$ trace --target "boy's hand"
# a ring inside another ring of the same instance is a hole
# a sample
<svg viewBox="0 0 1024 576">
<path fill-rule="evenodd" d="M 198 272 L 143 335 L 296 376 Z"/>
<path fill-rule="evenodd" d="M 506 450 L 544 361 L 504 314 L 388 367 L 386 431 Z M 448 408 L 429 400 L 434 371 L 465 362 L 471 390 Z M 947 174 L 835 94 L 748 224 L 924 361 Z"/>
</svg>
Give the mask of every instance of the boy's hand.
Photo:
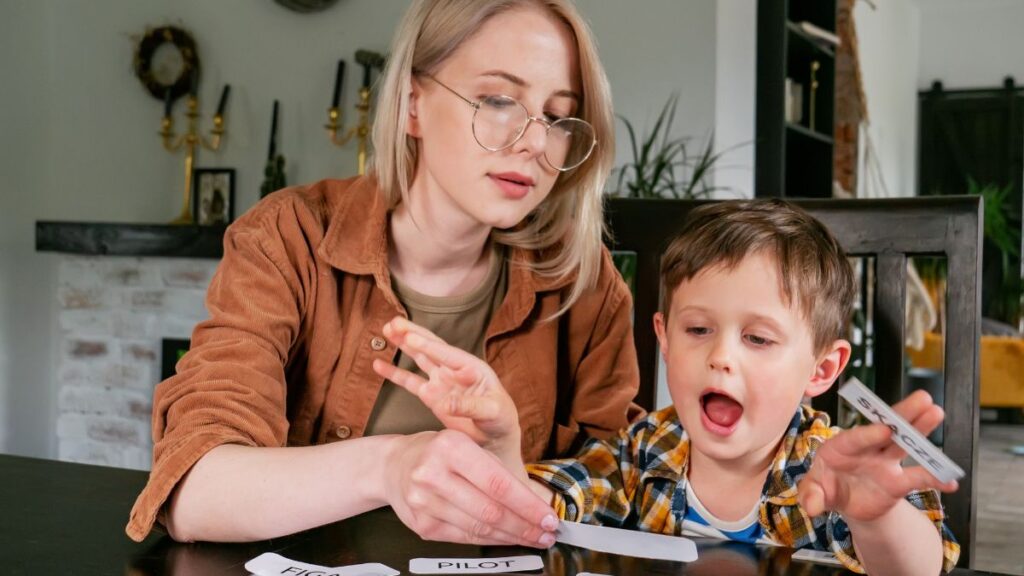
<svg viewBox="0 0 1024 576">
<path fill-rule="evenodd" d="M 905 468 L 900 464 L 906 453 L 892 441 L 891 429 L 881 424 L 872 424 L 843 431 L 825 442 L 818 450 L 811 469 L 798 485 L 798 500 L 809 516 L 816 516 L 828 510 L 835 510 L 849 520 L 864 522 L 875 520 L 891 510 L 911 491 L 931 488 L 944 492 L 951 492 L 957 489 L 957 482 L 942 483 L 920 466 Z M 924 391 L 917 391 L 893 406 L 894 410 L 926 436 L 940 425 L 944 417 L 942 409 L 933 403 L 930 396 Z"/>
<path fill-rule="evenodd" d="M 517 409 L 512 399 L 504 389 L 495 373 L 486 362 L 469 353 L 449 345 L 428 330 L 401 317 L 397 317 L 384 326 L 384 335 L 414 360 L 421 370 L 428 375 L 427 379 L 383 361 L 375 359 L 373 367 L 376 372 L 420 398 L 446 428 L 460 431 L 510 465 L 521 468 L 521 441 Z"/>
</svg>

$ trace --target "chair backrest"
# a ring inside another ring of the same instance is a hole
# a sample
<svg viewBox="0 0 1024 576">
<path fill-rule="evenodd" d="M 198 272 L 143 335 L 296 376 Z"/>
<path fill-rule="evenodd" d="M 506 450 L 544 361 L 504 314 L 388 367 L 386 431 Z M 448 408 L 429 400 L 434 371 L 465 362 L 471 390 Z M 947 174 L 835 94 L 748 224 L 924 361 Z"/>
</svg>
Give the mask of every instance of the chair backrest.
<svg viewBox="0 0 1024 576">
<path fill-rule="evenodd" d="M 977 457 L 978 428 L 981 248 L 982 221 L 980 200 L 976 197 L 921 197 L 901 199 L 844 200 L 802 200 L 794 201 L 830 228 L 849 255 L 875 258 L 874 309 L 874 363 L 876 370 L 876 393 L 891 405 L 908 393 L 904 367 L 904 336 L 907 257 L 916 256 L 946 256 L 948 269 L 946 310 L 943 451 L 966 472 L 957 493 L 943 496 L 948 525 L 962 546 L 960 566 L 973 566 L 975 515 L 974 486 Z M 641 386 L 636 402 L 648 409 L 654 408 L 657 373 L 657 341 L 650 321 L 657 310 L 660 296 L 659 267 L 661 254 L 688 211 L 703 201 L 613 199 L 606 204 L 606 219 L 611 232 L 610 248 L 637 253 L 634 287 L 634 334 L 640 365 Z M 835 416 L 838 402 L 834 386 L 830 393 L 814 404 Z"/>
</svg>

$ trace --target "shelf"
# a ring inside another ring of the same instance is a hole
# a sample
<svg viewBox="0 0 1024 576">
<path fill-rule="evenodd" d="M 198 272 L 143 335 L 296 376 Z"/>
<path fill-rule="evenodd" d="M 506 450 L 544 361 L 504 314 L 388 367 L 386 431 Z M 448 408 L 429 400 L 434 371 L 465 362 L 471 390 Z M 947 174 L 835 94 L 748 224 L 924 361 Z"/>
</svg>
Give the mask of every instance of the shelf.
<svg viewBox="0 0 1024 576">
<path fill-rule="evenodd" d="M 788 122 L 785 124 L 788 131 L 821 142 L 830 146 L 834 144 L 834 139 L 831 137 L 816 131 L 814 131 L 802 125 L 801 125 Z"/>
<path fill-rule="evenodd" d="M 225 225 L 209 226 L 156 224 L 38 221 L 36 225 L 36 251 L 86 255 L 203 258 L 220 259 L 223 254 L 223 236 L 226 229 Z"/>
<path fill-rule="evenodd" d="M 787 20 L 786 26 L 789 32 L 793 35 L 802 40 L 814 50 L 819 52 L 830 58 L 835 58 L 835 51 L 827 43 L 815 36 L 811 35 L 806 32 L 796 23 Z"/>
</svg>

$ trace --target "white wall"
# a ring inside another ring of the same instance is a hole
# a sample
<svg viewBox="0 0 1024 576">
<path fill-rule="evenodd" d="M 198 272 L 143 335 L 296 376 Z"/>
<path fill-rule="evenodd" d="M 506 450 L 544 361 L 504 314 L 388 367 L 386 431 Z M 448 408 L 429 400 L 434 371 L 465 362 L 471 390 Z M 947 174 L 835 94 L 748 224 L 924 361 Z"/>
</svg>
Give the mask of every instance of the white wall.
<svg viewBox="0 0 1024 576">
<path fill-rule="evenodd" d="M 693 137 L 695 150 L 699 150 L 714 129 L 715 107 L 715 28 L 716 0 L 644 0 L 640 2 L 624 2 L 605 0 L 584 0 L 577 3 L 591 22 L 612 89 L 616 114 L 630 120 L 641 139 L 653 125 L 672 92 L 680 94 L 673 135 Z M 617 120 L 617 166 L 631 159 L 627 133 L 622 122 Z"/>
<path fill-rule="evenodd" d="M 754 193 L 754 151 L 756 99 L 756 3 L 750 0 L 718 0 L 716 17 L 715 132 L 715 150 L 724 153 L 715 174 L 715 186 L 726 188 L 716 195 L 721 198 L 752 198 Z"/>
<path fill-rule="evenodd" d="M 917 4 L 911 0 L 887 0 L 876 3 L 878 10 L 874 10 L 865 2 L 857 2 L 854 12 L 858 36 L 862 73 L 870 123 L 867 132 L 873 142 L 882 177 L 889 196 L 911 196 L 916 194 L 917 73 L 919 60 L 920 16 Z M 881 186 L 875 185 L 862 165 L 858 180 L 858 197 L 874 197 L 885 195 Z"/>
<path fill-rule="evenodd" d="M 48 335 L 51 327 L 48 296 L 53 294 L 53 275 L 47 259 L 34 253 L 34 221 L 48 210 L 49 198 L 43 194 L 49 174 L 49 141 L 50 59 L 52 55 L 48 5 L 34 0 L 15 0 L 0 3 L 0 69 L 4 77 L 0 98 L 0 234 L 0 452 L 23 454 L 45 454 L 49 450 L 52 425 Z"/>
<path fill-rule="evenodd" d="M 351 112 L 360 76 L 351 58 L 357 47 L 385 51 L 407 1 L 346 0 L 315 16 L 292 13 L 268 0 L 193 0 L 68 2 L 57 0 L 6 0 L 0 3 L 0 67 L 6 79 L 0 93 L 0 407 L 0 451 L 39 456 L 55 456 L 55 393 L 52 381 L 56 257 L 34 252 L 34 225 L 37 220 L 166 222 L 181 209 L 182 157 L 164 152 L 157 134 L 163 104 L 149 96 L 130 70 L 135 39 L 149 26 L 178 24 L 193 32 L 204 68 L 200 91 L 205 127 L 224 82 L 233 84 L 223 151 L 201 153 L 196 165 L 234 167 L 238 171 L 236 215 L 256 203 L 266 151 L 272 99 L 282 100 L 279 149 L 287 158 L 290 183 L 348 175 L 355 172 L 355 145 L 340 150 L 328 144 L 323 128 L 338 57 L 350 60 L 343 103 Z M 594 27 L 611 82 L 618 111 L 640 126 L 649 126 L 673 89 L 681 95 L 675 133 L 702 137 L 712 130 L 715 116 L 715 0 L 646 0 L 642 3 L 582 0 L 579 5 Z M 183 103 L 179 101 L 177 126 L 181 126 Z"/>
<path fill-rule="evenodd" d="M 1018 85 L 1024 84 L 1024 35 L 1021 30 L 1024 23 L 1024 3 L 1019 0 L 921 0 L 919 4 L 921 15 L 921 55 L 917 86 L 926 90 L 934 80 L 941 80 L 946 88 L 986 88 L 1002 85 L 1004 76 L 1013 75 Z"/>
</svg>

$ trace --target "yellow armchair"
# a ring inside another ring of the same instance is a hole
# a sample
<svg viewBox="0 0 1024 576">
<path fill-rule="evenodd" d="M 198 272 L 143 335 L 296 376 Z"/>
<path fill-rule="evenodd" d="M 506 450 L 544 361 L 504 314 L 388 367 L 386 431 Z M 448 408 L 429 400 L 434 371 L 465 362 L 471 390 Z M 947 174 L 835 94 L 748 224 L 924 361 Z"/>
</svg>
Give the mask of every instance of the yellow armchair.
<svg viewBox="0 0 1024 576">
<path fill-rule="evenodd" d="M 982 336 L 980 344 L 980 405 L 984 407 L 1001 408 L 1024 408 L 1024 339 L 996 336 Z M 925 337 L 925 346 L 920 350 L 906 349 L 913 366 L 941 370 L 943 366 L 943 339 L 941 335 L 928 332 Z"/>
</svg>

